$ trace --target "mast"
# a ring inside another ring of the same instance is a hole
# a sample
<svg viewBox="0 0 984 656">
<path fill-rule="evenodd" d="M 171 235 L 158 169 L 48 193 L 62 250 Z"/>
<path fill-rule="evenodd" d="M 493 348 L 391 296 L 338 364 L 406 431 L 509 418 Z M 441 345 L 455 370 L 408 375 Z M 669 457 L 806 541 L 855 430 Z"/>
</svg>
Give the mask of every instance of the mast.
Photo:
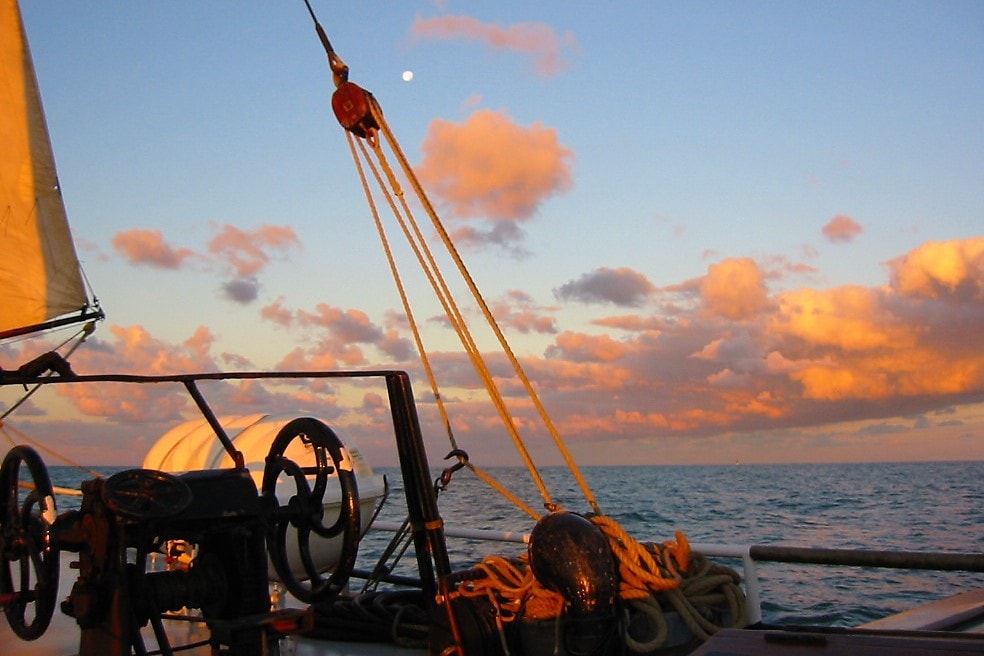
<svg viewBox="0 0 984 656">
<path fill-rule="evenodd" d="M 35 72 L 17 0 L 0 0 L 0 104 L 4 109 L 0 116 L 0 272 L 0 339 L 33 333 L 60 326 L 100 319 L 104 316 L 95 299 L 90 303 L 71 233 L 55 169 L 54 156 L 43 111 Z"/>
</svg>

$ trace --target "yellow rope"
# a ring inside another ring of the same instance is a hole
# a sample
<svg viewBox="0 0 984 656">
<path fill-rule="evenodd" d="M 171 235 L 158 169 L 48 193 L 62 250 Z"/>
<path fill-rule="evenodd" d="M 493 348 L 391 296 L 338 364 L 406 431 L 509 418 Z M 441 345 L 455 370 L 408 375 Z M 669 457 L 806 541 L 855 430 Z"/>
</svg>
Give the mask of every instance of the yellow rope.
<svg viewBox="0 0 984 656">
<path fill-rule="evenodd" d="M 619 596 L 635 611 L 649 618 L 653 627 L 650 635 L 643 637 L 626 632 L 625 643 L 634 653 L 648 653 L 663 645 L 668 635 L 665 608 L 674 609 L 696 639 L 703 641 L 722 628 L 706 616 L 708 608 L 731 619 L 731 627 L 743 626 L 746 615 L 745 599 L 739 587 L 740 577 L 734 570 L 713 563 L 700 554 L 692 552 L 685 535 L 677 531 L 674 541 L 644 545 L 632 539 L 613 519 L 598 516 L 590 518 L 607 536 L 618 565 L 620 581 Z M 480 577 L 459 584 L 456 593 L 463 597 L 486 597 L 497 609 L 502 622 L 511 622 L 519 618 L 534 620 L 557 618 L 562 614 L 566 601 L 561 595 L 542 586 L 531 571 L 528 555 L 510 560 L 501 556 L 489 556 L 476 566 Z"/>
<path fill-rule="evenodd" d="M 566 446 L 518 359 L 513 352 L 493 315 L 425 192 L 386 122 L 378 105 L 373 99 L 370 103 L 374 119 L 386 137 L 404 172 L 413 187 L 444 244 L 448 253 L 452 258 L 499 343 L 524 387 L 569 469 L 580 487 L 587 501 L 595 513 L 601 513 L 594 494 Z M 531 461 L 527 464 L 538 484 L 542 487 L 542 482 Z M 548 508 L 555 509 L 555 505 L 548 501 Z"/>
<path fill-rule="evenodd" d="M 79 463 L 33 439 L 22 431 L 4 421 L 0 421 L 0 431 L 9 443 L 13 446 L 24 443 L 30 444 L 34 448 L 47 454 L 52 457 L 80 470 L 85 471 L 94 476 L 101 478 L 102 474 Z M 18 438 L 16 441 L 8 432 L 8 430 L 14 433 Z"/>
<path fill-rule="evenodd" d="M 676 542 L 668 542 L 648 548 L 631 537 L 618 522 L 607 516 L 598 515 L 589 518 L 606 536 L 619 565 L 620 585 L 620 594 L 625 600 L 649 596 L 652 592 L 674 589 L 680 586 L 681 572 L 685 572 L 689 564 L 691 553 L 688 541 L 681 531 L 676 532 Z"/>
<path fill-rule="evenodd" d="M 488 556 L 475 567 L 484 576 L 458 585 L 458 595 L 465 597 L 486 596 L 498 610 L 500 619 L 504 622 L 511 622 L 521 616 L 530 619 L 544 619 L 558 617 L 562 612 L 565 601 L 561 595 L 542 586 L 534 576 L 528 562 L 526 555 L 516 559 L 507 559 L 501 556 Z"/>
<path fill-rule="evenodd" d="M 423 365 L 434 396 L 447 434 L 453 448 L 457 448 L 449 417 L 444 403 L 439 391 L 436 379 L 415 318 L 384 228 L 363 168 L 362 163 L 355 149 L 354 137 L 350 132 L 346 132 L 351 153 L 361 180 L 366 198 L 372 212 L 375 224 L 402 303 Z M 391 209 L 395 210 L 388 194 L 385 194 L 390 203 Z M 364 157 L 365 153 L 364 145 L 359 142 Z M 378 174 L 376 174 L 377 183 L 382 187 Z M 366 156 L 366 160 L 371 166 L 371 162 Z"/>
<path fill-rule="evenodd" d="M 391 208 L 435 292 L 442 304 L 477 372 L 482 379 L 491 399 L 514 443 L 531 473 L 547 507 L 554 510 L 557 506 L 553 501 L 523 442 L 516 429 L 515 424 L 486 364 L 447 285 L 419 227 L 402 193 L 398 191 L 397 195 L 404 209 L 402 214 L 391 203 Z M 430 213 L 434 212 L 390 131 L 373 100 L 374 119 L 381 126 L 391 148 L 403 165 L 403 171 Z M 393 189 L 400 189 L 391 168 L 375 138 L 370 144 Z M 375 167 L 369 162 L 381 188 L 386 189 Z"/>
<path fill-rule="evenodd" d="M 539 519 L 540 515 L 528 505 L 510 491 L 502 484 L 486 472 L 478 468 L 469 462 L 465 462 L 465 466 L 477 475 L 481 479 L 524 512 L 534 519 Z"/>
</svg>

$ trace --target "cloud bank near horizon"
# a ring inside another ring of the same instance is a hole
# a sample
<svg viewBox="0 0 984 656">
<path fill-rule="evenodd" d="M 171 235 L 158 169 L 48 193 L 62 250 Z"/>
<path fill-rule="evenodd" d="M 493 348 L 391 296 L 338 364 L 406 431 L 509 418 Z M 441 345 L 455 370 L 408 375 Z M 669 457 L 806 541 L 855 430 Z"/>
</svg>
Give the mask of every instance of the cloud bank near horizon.
<svg viewBox="0 0 984 656">
<path fill-rule="evenodd" d="M 818 426 L 835 422 L 907 417 L 914 426 L 926 422 L 928 413 L 948 413 L 956 406 L 984 401 L 984 356 L 976 345 L 984 327 L 984 238 L 927 243 L 886 263 L 888 283 L 875 287 L 848 285 L 823 289 L 804 287 L 770 291 L 770 285 L 782 274 L 751 258 L 729 258 L 709 265 L 701 278 L 658 289 L 643 274 L 628 268 L 596 270 L 557 287 L 560 302 L 633 311 L 598 315 L 591 323 L 597 331 L 566 329 L 556 323 L 556 306 L 542 306 L 516 290 L 493 302 L 507 332 L 546 335 L 551 341 L 541 354 L 526 353 L 520 357 L 564 438 L 601 445 L 610 440 L 648 440 L 662 436 L 707 436 L 772 429 Z M 400 332 L 403 317 L 392 312 L 380 324 L 362 310 L 319 304 L 312 309 L 290 309 L 282 298 L 260 310 L 260 318 L 296 335 L 296 346 L 279 360 L 278 369 L 397 366 L 412 370 L 414 378 L 423 381 L 411 342 Z M 215 336 L 204 326 L 179 345 L 158 339 L 141 326 L 111 326 L 72 358 L 77 371 L 88 373 L 131 371 L 150 373 L 232 369 L 249 364 L 248 354 L 218 352 Z M 67 386 L 64 393 L 79 413 L 119 424 L 177 422 L 189 408 L 188 403 L 144 388 L 134 397 L 90 395 L 80 386 Z M 481 435 L 497 430 L 499 416 L 487 402 L 473 400 L 476 378 L 465 355 L 443 351 L 430 356 L 454 418 L 456 431 Z M 342 417 L 345 413 L 329 384 L 287 393 L 252 384 L 230 385 L 227 394 L 259 412 L 272 408 L 319 407 L 321 416 Z M 500 355 L 489 360 L 508 399 L 520 391 Z M 543 434 L 529 405 L 518 401 L 513 421 L 535 434 Z M 429 403 L 421 411 L 432 420 Z"/>
</svg>

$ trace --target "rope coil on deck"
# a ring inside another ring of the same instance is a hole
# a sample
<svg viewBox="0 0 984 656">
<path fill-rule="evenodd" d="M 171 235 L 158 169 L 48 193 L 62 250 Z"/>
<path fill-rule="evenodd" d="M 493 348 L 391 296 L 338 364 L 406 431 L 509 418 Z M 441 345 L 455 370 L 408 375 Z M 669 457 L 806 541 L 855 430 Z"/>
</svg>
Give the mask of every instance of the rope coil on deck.
<svg viewBox="0 0 984 656">
<path fill-rule="evenodd" d="M 592 516 L 591 520 L 606 534 L 617 562 L 620 581 L 619 596 L 625 604 L 627 616 L 625 639 L 630 651 L 644 653 L 662 646 L 670 635 L 665 613 L 676 612 L 696 639 L 703 641 L 724 626 L 715 622 L 723 617 L 731 627 L 741 626 L 746 615 L 745 598 L 739 586 L 740 576 L 732 569 L 715 564 L 701 554 L 692 552 L 685 535 L 678 531 L 674 540 L 661 543 L 641 543 L 633 539 L 615 520 L 605 516 Z M 541 586 L 530 568 L 528 554 L 518 557 L 488 556 L 460 579 L 455 595 L 467 598 L 486 597 L 496 608 L 501 622 L 510 623 L 516 620 L 545 620 L 559 617 L 564 611 L 566 601 L 560 594 Z"/>
</svg>

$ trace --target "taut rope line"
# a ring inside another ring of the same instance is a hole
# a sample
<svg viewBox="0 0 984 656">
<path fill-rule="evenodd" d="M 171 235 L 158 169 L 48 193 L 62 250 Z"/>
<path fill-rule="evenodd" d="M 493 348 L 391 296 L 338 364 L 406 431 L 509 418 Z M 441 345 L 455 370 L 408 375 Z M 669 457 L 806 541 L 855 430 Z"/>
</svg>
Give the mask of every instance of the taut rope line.
<svg viewBox="0 0 984 656">
<path fill-rule="evenodd" d="M 548 508 L 555 506 L 518 433 L 503 399 L 475 342 L 433 255 L 429 248 L 377 141 L 372 142 L 373 150 L 394 191 L 383 184 L 383 178 L 367 152 L 364 144 L 360 140 L 359 145 L 362 156 L 385 197 L 421 267 L 483 383 L 504 424 L 531 471 Z M 365 180 L 364 170 L 352 144 L 352 135 L 347 133 L 350 145 L 376 225 L 377 229 L 427 373 L 453 449 L 459 450 L 450 427 L 450 422 L 423 344 L 418 325 L 411 310 L 404 286 L 370 189 Z M 538 518 L 538 514 L 488 474 L 480 471 L 467 460 L 461 460 L 463 464 L 534 519 Z M 403 213 L 397 208 L 393 200 L 394 195 L 401 199 Z"/>
</svg>

